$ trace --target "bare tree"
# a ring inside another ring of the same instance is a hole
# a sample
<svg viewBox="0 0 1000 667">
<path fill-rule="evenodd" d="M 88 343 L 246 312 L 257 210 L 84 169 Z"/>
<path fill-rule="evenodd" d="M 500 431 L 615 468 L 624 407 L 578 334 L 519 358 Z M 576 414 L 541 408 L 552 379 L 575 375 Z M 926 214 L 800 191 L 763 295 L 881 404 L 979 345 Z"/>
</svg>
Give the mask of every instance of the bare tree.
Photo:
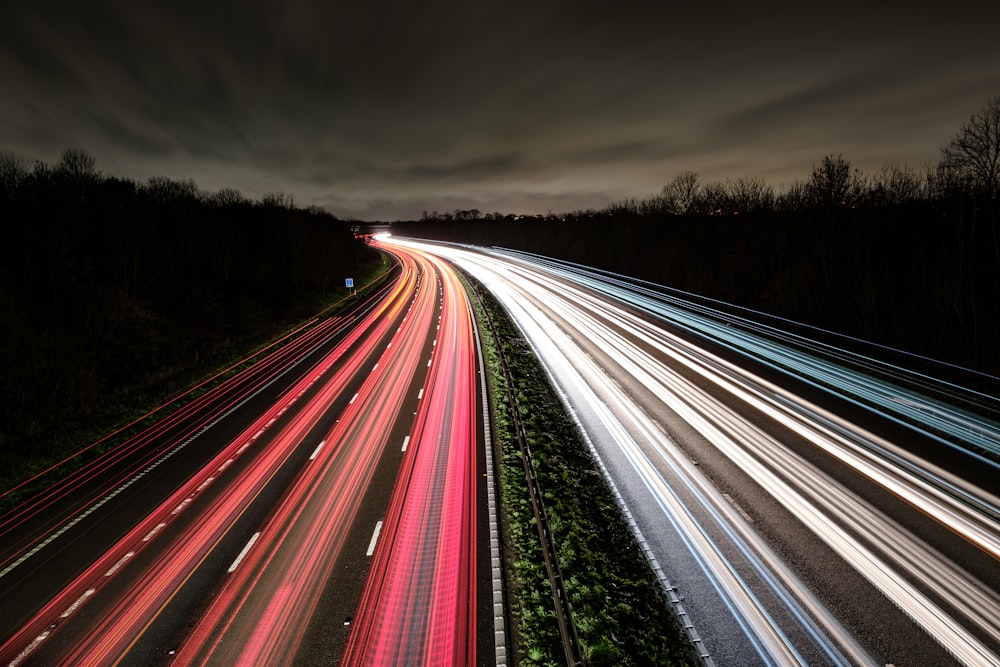
<svg viewBox="0 0 1000 667">
<path fill-rule="evenodd" d="M 773 209 L 775 196 L 773 188 L 760 178 L 741 177 L 729 185 L 729 195 L 734 212 L 747 213 Z"/>
<path fill-rule="evenodd" d="M 674 214 L 682 214 L 694 212 L 694 206 L 701 189 L 696 172 L 686 171 L 677 175 L 662 188 L 661 195 L 667 209 Z"/>
<path fill-rule="evenodd" d="M 808 203 L 808 184 L 800 180 L 796 180 L 789 184 L 782 186 L 782 191 L 775 197 L 775 209 L 785 211 L 794 211 L 801 210 L 807 207 Z"/>
<path fill-rule="evenodd" d="M 176 181 L 166 177 L 156 176 L 148 179 L 144 189 L 149 196 L 161 203 L 185 201 L 196 201 L 199 196 L 198 188 L 193 180 Z"/>
<path fill-rule="evenodd" d="M 96 165 L 96 158 L 83 150 L 70 148 L 63 151 L 61 158 L 55 169 L 56 173 L 63 175 L 72 181 L 79 182 L 95 180 L 97 176 Z"/>
<path fill-rule="evenodd" d="M 870 196 L 875 204 L 893 206 L 912 201 L 920 197 L 921 193 L 921 183 L 915 171 L 905 164 L 888 163 L 873 177 L 870 192 Z"/>
<path fill-rule="evenodd" d="M 850 163 L 838 154 L 837 156 L 829 155 L 824 157 L 820 165 L 814 166 L 810 179 L 807 185 L 807 192 L 811 203 L 829 208 L 850 206 L 854 203 L 864 189 L 864 180 L 860 173 L 856 171 L 852 173 Z"/>
<path fill-rule="evenodd" d="M 733 207 L 728 181 L 724 183 L 713 182 L 701 187 L 690 207 L 691 212 L 697 210 L 704 214 L 713 215 L 726 215 L 732 213 Z"/>
<path fill-rule="evenodd" d="M 989 99 L 984 108 L 975 114 L 960 128 L 958 133 L 941 149 L 942 157 L 942 166 L 968 178 L 974 187 L 980 189 L 990 199 L 994 198 L 1000 188 L 1000 96 Z"/>
<path fill-rule="evenodd" d="M 27 177 L 29 173 L 26 163 L 21 157 L 12 152 L 0 152 L 0 191 L 6 197 L 11 198 Z"/>
<path fill-rule="evenodd" d="M 290 204 L 290 196 L 279 190 L 280 191 L 265 193 L 260 200 L 260 204 L 265 207 L 278 208 L 292 208 Z"/>
<path fill-rule="evenodd" d="M 209 197 L 209 202 L 215 206 L 226 207 L 239 205 L 247 203 L 247 199 L 242 194 L 239 190 L 233 187 L 224 187 Z"/>
</svg>

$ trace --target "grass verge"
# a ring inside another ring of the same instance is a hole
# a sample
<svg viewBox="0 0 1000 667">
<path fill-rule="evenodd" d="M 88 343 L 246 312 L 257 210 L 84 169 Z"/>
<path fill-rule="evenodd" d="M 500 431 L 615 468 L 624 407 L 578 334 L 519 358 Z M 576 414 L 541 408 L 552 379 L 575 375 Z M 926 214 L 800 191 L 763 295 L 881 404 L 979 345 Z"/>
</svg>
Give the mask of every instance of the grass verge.
<svg viewBox="0 0 1000 667">
<path fill-rule="evenodd" d="M 550 590 L 526 484 L 520 449 L 513 430 L 512 411 L 498 355 L 503 354 L 514 380 L 520 419 L 530 446 L 572 612 L 586 663 L 591 666 L 616 665 L 694 665 L 692 652 L 647 561 L 616 504 L 613 495 L 535 355 L 500 303 L 486 290 L 467 277 L 466 287 L 480 296 L 471 298 L 480 329 L 491 401 L 500 494 L 501 525 L 512 642 L 508 649 L 512 665 L 559 665 L 565 662 Z M 497 334 L 494 339 L 484 319 L 488 313 Z"/>
</svg>

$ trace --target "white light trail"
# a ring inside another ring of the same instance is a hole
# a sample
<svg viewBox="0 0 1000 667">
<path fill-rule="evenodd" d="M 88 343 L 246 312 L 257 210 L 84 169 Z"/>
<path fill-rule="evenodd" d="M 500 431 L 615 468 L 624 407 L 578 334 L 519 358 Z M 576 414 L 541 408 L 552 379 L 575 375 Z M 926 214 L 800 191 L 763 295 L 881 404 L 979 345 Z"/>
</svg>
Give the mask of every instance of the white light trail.
<svg viewBox="0 0 1000 667">
<path fill-rule="evenodd" d="M 743 416 L 748 409 L 785 429 L 948 528 L 995 559 L 1000 560 L 1000 498 L 761 377 L 756 376 L 606 297 L 610 294 L 641 304 L 645 310 L 668 311 L 651 296 L 623 292 L 603 277 L 511 260 L 498 252 L 484 254 L 439 247 L 435 251 L 460 264 L 496 294 L 551 369 L 557 366 L 563 387 L 573 386 L 577 409 L 594 415 L 694 554 L 763 658 L 778 663 L 797 662 L 798 654 L 779 622 L 738 573 L 748 566 L 770 586 L 772 593 L 832 662 L 872 663 L 868 655 L 771 549 L 744 514 L 684 454 L 621 384 L 645 387 L 662 405 L 655 410 L 679 416 L 712 446 L 770 494 L 802 524 L 965 665 L 1000 665 L 997 645 L 980 639 L 1000 636 L 1000 596 L 782 441 Z M 831 386 L 852 399 L 893 408 L 889 420 L 915 419 L 990 451 L 998 441 L 998 426 L 826 361 L 784 343 L 711 321 L 670 304 L 669 322 L 683 329 L 712 334 L 714 340 L 749 351 L 769 363 L 791 369 L 809 382 Z M 963 449 L 963 453 L 996 468 L 996 463 Z M 582 346 L 583 342 L 600 352 L 600 364 Z M 604 293 L 603 297 L 576 286 L 583 283 Z M 932 596 L 922 586 L 928 579 L 934 580 Z M 615 367 L 613 380 L 603 364 Z M 734 563 L 734 547 L 744 560 Z M 724 534 L 728 549 L 717 542 Z"/>
</svg>

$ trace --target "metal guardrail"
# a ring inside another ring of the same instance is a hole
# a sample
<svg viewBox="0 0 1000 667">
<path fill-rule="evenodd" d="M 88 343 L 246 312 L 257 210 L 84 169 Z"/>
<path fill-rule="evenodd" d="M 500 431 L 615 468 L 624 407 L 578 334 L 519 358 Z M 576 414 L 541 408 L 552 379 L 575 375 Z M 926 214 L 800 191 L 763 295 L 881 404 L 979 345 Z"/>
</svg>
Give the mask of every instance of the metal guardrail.
<svg viewBox="0 0 1000 667">
<path fill-rule="evenodd" d="M 582 648 L 577 633 L 557 556 L 554 538 L 548 526 L 547 515 L 535 472 L 530 448 L 520 418 L 520 410 L 514 390 L 513 379 L 505 356 L 499 344 L 499 339 L 493 322 L 478 291 L 474 287 L 473 292 L 483 311 L 486 323 L 492 336 L 497 343 L 496 349 L 507 387 L 507 396 L 511 406 L 511 414 L 516 436 L 522 457 L 526 480 L 543 554 L 543 558 L 550 585 L 556 617 L 567 665 L 585 665 Z"/>
</svg>

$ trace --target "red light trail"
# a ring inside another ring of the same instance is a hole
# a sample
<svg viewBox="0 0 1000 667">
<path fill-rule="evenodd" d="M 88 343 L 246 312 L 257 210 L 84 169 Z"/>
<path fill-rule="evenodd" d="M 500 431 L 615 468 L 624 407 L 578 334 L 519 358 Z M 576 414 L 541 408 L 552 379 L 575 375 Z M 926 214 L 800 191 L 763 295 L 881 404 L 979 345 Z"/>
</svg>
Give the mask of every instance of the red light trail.
<svg viewBox="0 0 1000 667">
<path fill-rule="evenodd" d="M 343 665 L 380 665 L 393 664 L 452 665 L 475 664 L 475 573 L 474 569 L 475 529 L 475 368 L 473 332 L 466 296 L 453 270 L 434 259 L 443 280 L 443 307 L 436 348 L 451 351 L 435 363 L 427 381 L 427 400 L 422 403 L 382 533 L 343 661 Z"/>
<path fill-rule="evenodd" d="M 265 510 L 264 519 L 231 562 L 221 581 L 203 592 L 198 616 L 190 619 L 185 639 L 171 659 L 177 664 L 272 664 L 292 661 L 334 569 L 340 562 L 380 464 L 393 458 L 385 454 L 394 430 L 413 419 L 398 476 L 373 564 L 376 575 L 398 583 L 382 588 L 386 596 L 377 601 L 366 593 L 353 627 L 356 631 L 370 621 L 379 625 L 354 656 L 417 655 L 448 642 L 450 660 L 465 662 L 475 657 L 475 551 L 476 375 L 473 331 L 465 296 L 454 272 L 440 261 L 418 253 L 399 252 L 400 277 L 378 304 L 327 353 L 240 432 L 31 615 L 0 644 L 0 663 L 115 664 L 128 658 L 152 628 L 201 570 L 216 569 L 222 543 L 233 544 L 238 524 Z M 52 503 L 62 502 L 88 483 L 94 503 L 81 516 L 100 511 L 108 496 L 128 495 L 149 467 L 164 459 L 163 448 L 146 452 L 154 439 L 187 442 L 222 418 L 336 326 L 331 320 L 289 345 L 289 349 L 224 383 L 226 391 L 208 392 L 125 445 L 1 520 L 0 528 L 21 526 Z M 70 528 L 62 528 L 27 545 L 7 561 L 8 572 L 20 567 Z M 406 590 L 405 579 L 429 584 Z M 406 627 L 387 628 L 385 616 Z M 408 416 L 415 399 L 418 407 L 414 417 Z"/>
</svg>

